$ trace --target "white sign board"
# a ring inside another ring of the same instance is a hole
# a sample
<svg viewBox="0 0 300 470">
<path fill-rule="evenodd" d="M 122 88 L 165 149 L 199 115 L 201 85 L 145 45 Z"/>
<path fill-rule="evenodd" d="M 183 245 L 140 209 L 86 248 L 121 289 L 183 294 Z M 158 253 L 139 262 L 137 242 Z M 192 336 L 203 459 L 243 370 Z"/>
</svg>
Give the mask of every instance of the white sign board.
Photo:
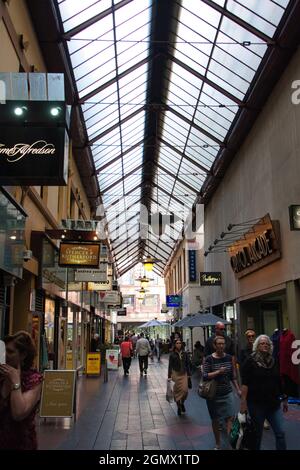
<svg viewBox="0 0 300 470">
<path fill-rule="evenodd" d="M 77 269 L 75 272 L 75 281 L 78 282 L 106 282 L 107 280 L 107 264 L 104 263 L 100 263 L 99 269 Z"/>
<path fill-rule="evenodd" d="M 115 349 L 108 349 L 107 351 L 106 349 L 106 354 L 107 368 L 111 370 L 118 370 L 118 363 L 119 351 Z"/>
<path fill-rule="evenodd" d="M 95 282 L 88 282 L 88 290 L 91 291 L 107 291 L 112 289 L 112 279 L 111 277 L 107 277 L 109 278 L 105 281 Z"/>
<path fill-rule="evenodd" d="M 5 344 L 1 339 L 0 342 L 0 364 L 5 364 L 6 362 L 6 349 Z"/>
<path fill-rule="evenodd" d="M 104 292 L 101 292 L 100 294 L 100 298 L 101 302 L 104 302 L 112 305 L 119 304 L 120 302 L 120 297 L 118 292 L 116 291 L 108 291 Z"/>
</svg>

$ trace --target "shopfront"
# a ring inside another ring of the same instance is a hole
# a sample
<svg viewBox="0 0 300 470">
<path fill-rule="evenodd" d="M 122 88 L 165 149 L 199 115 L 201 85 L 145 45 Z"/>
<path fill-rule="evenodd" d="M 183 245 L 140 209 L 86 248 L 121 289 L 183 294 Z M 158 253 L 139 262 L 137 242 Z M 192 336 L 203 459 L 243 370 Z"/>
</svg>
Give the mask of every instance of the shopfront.
<svg viewBox="0 0 300 470">
<path fill-rule="evenodd" d="M 12 319 L 12 301 L 15 284 L 18 279 L 22 279 L 23 273 L 23 267 L 25 246 L 24 237 L 25 221 L 27 216 L 25 212 L 22 208 L 7 191 L 0 187 L 0 338 L 9 333 Z"/>
</svg>

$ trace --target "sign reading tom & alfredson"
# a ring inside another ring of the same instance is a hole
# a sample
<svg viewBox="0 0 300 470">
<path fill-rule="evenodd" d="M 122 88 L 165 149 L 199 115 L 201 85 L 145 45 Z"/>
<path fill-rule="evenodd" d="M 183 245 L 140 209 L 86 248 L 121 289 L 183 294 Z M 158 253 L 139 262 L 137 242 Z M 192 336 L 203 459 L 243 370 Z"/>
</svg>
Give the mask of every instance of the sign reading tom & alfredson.
<svg viewBox="0 0 300 470">
<path fill-rule="evenodd" d="M 267 265 L 281 257 L 280 246 L 280 241 L 279 222 L 277 221 L 271 220 L 269 214 L 268 214 L 261 219 L 239 239 L 234 242 L 228 249 L 231 267 L 238 278 L 242 277 Z"/>
<path fill-rule="evenodd" d="M 19 108 L 11 102 L 1 105 L 0 130 L 0 185 L 67 185 L 67 180 L 69 141 L 64 118 L 65 104 L 59 102 L 61 106 L 54 108 L 49 108 L 54 105 L 44 101 L 38 109 L 36 102 L 28 102 Z M 60 119 L 51 116 L 50 109 L 58 109 L 61 115 Z M 11 112 L 9 116 L 7 111 L 2 113 L 2 109 L 8 107 Z M 25 117 L 15 115 L 14 111 L 22 112 Z"/>
<path fill-rule="evenodd" d="M 44 377 L 41 400 L 40 413 L 40 417 L 72 417 L 75 409 L 75 405 L 74 401 L 75 395 L 76 370 L 44 370 Z"/>
</svg>

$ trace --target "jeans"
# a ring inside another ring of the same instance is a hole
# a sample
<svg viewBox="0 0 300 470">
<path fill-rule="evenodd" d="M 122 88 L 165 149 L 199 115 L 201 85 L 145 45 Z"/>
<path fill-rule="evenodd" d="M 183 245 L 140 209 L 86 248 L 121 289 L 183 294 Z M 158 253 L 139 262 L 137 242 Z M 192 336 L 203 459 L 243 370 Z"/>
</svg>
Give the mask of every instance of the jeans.
<svg viewBox="0 0 300 470">
<path fill-rule="evenodd" d="M 255 403 L 248 402 L 248 408 L 250 416 L 254 423 L 256 428 L 256 442 L 255 451 L 260 449 L 263 431 L 264 422 L 266 418 L 271 426 L 275 436 L 276 442 L 276 450 L 286 450 L 286 445 L 285 434 L 283 428 L 282 410 L 281 410 L 280 406 L 277 408 L 269 408 L 265 406 Z"/>
<path fill-rule="evenodd" d="M 146 356 L 140 356 L 138 357 L 139 361 L 139 365 L 140 371 L 142 374 L 143 370 L 146 372 L 147 372 L 148 366 L 148 355 L 144 355 Z"/>
</svg>

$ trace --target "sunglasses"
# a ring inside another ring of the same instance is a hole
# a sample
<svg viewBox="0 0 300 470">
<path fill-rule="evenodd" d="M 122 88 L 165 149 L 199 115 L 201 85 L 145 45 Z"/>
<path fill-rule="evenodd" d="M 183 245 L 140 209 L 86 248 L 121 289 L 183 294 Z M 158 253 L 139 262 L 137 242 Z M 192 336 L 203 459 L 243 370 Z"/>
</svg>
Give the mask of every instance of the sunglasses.
<svg viewBox="0 0 300 470">
<path fill-rule="evenodd" d="M 247 335 L 247 338 L 254 338 L 256 336 L 254 335 Z"/>
</svg>

